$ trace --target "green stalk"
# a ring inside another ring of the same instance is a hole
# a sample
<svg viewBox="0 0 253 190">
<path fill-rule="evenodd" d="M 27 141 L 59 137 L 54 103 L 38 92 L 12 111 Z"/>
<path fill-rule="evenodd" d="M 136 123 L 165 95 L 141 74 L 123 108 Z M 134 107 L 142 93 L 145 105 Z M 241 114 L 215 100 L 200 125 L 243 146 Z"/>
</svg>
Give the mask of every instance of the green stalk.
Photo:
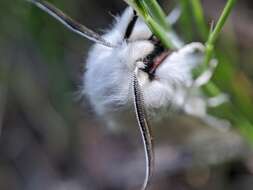
<svg viewBox="0 0 253 190">
<path fill-rule="evenodd" d="M 214 31 L 210 33 L 209 37 L 206 43 L 206 53 L 205 62 L 204 62 L 206 66 L 207 66 L 211 59 L 213 55 L 214 51 L 214 45 L 217 40 L 218 36 L 219 36 L 224 25 L 234 6 L 236 2 L 236 0 L 228 0 L 224 9 L 218 21 L 216 27 L 215 25 Z"/>
<path fill-rule="evenodd" d="M 182 12 L 180 18 L 180 29 L 181 31 L 185 31 L 186 28 L 187 30 L 187 32 L 185 32 L 182 34 L 185 39 L 187 43 L 192 41 L 194 35 L 193 34 L 193 27 L 191 17 L 190 18 L 191 13 L 191 9 L 189 0 L 179 0 L 179 3 L 181 11 Z"/>
<path fill-rule="evenodd" d="M 203 40 L 206 40 L 208 33 L 207 25 L 206 24 L 204 15 L 202 6 L 200 0 L 190 0 L 190 1 L 192 8 L 194 17 L 199 30 L 201 36 Z"/>
<path fill-rule="evenodd" d="M 213 31 L 211 31 L 208 39 L 206 43 L 206 50 L 204 64 L 202 68 L 200 69 L 202 70 L 207 68 L 209 63 L 211 60 L 214 53 L 214 46 L 217 39 L 220 34 L 223 27 L 227 19 L 231 12 L 233 7 L 235 4 L 236 0 L 228 0 L 224 9 Z M 213 96 L 215 94 L 219 94 L 220 92 L 219 88 L 213 83 L 211 82 L 204 87 L 205 92 L 209 95 Z"/>
<path fill-rule="evenodd" d="M 161 41 L 166 48 L 171 49 L 176 49 L 176 47 L 173 42 L 169 37 L 167 34 L 168 32 L 168 27 L 165 27 L 161 24 L 160 23 L 165 21 L 161 21 L 157 22 L 158 18 L 155 19 L 150 15 L 158 15 L 162 13 L 156 12 L 160 10 L 157 10 L 157 8 L 153 10 L 154 9 L 149 8 L 147 2 L 146 4 L 145 0 L 125 0 L 129 5 L 133 7 L 138 14 L 140 16 L 141 16 L 150 29 Z M 155 6 L 159 6 L 158 4 Z M 151 14 L 151 10 L 153 13 Z M 154 3 L 153 6 L 155 5 Z M 151 0 L 147 0 L 149 1 Z"/>
<path fill-rule="evenodd" d="M 160 24 L 163 28 L 167 29 L 168 31 L 171 30 L 171 26 L 169 24 L 166 19 L 166 15 L 163 10 L 157 2 L 156 0 L 141 0 L 143 3 L 146 9 L 150 11 L 149 12 L 156 22 Z"/>
<path fill-rule="evenodd" d="M 167 31 L 162 28 L 156 21 L 155 23 L 155 20 L 150 17 L 146 17 L 146 20 L 147 24 L 151 30 L 161 41 L 166 48 L 171 49 L 176 49 L 176 47 L 173 43 L 172 41 L 167 34 Z"/>
</svg>

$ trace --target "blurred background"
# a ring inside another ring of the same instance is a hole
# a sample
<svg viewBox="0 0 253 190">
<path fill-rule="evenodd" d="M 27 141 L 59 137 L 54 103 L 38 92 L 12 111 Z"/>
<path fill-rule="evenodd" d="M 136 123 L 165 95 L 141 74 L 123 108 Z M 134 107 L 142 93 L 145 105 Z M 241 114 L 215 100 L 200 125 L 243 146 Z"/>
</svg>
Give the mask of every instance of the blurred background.
<svg viewBox="0 0 253 190">
<path fill-rule="evenodd" d="M 95 114 L 86 99 L 78 96 L 87 53 L 92 43 L 71 32 L 45 13 L 23 0 L 0 0 L 0 162 L 0 190 L 96 190 L 139 189 L 143 181 L 145 168 L 144 156 L 142 144 L 137 126 L 131 126 L 127 129 L 116 131 L 109 131 Z M 164 126 L 152 126 L 155 140 L 156 169 L 151 189 L 196 190 L 250 190 L 253 186 L 253 162 L 252 145 L 248 140 L 253 133 L 242 127 L 235 127 L 228 131 L 219 130 L 206 126 L 195 118 L 178 116 L 166 122 Z M 252 92 L 253 78 L 253 2 L 249 0 L 239 0 L 229 21 L 220 37 L 216 53 L 220 64 L 213 79 L 222 90 L 231 95 L 231 99 L 243 115 L 249 120 L 253 120 Z M 66 13 L 80 22 L 102 34 L 104 30 L 108 28 L 114 20 L 114 16 L 122 12 L 127 5 L 121 0 L 55 0 L 51 2 Z M 176 27 L 177 32 L 187 42 L 201 40 L 189 13 L 189 7 L 185 6 L 183 15 Z M 204 11 L 208 24 L 217 19 L 226 1 L 222 0 L 203 0 Z M 168 13 L 179 1 L 165 0 L 160 2 Z M 223 110 L 218 108 L 214 113 L 219 116 L 223 117 Z"/>
</svg>

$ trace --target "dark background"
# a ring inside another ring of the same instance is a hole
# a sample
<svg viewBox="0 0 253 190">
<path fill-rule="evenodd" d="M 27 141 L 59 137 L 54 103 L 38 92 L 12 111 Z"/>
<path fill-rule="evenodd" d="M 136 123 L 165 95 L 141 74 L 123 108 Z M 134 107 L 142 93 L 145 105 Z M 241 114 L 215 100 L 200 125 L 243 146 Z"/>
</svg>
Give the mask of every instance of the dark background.
<svg viewBox="0 0 253 190">
<path fill-rule="evenodd" d="M 92 43 L 71 32 L 45 13 L 25 1 L 19 0 L 8 1 L 0 0 L 0 126 L 1 130 L 0 143 L 0 190 L 94 190 L 139 189 L 143 181 L 144 175 L 144 161 L 143 150 L 137 126 L 129 126 L 128 130 L 109 131 L 95 115 L 85 98 L 79 98 L 80 81 L 88 49 Z M 151 189 L 196 190 L 202 189 L 207 190 L 250 190 L 253 186 L 253 159 L 251 149 L 237 131 L 232 130 L 224 132 L 206 126 L 195 118 L 179 117 L 170 120 L 169 126 L 157 127 L 153 126 L 156 152 L 156 170 Z M 231 18 L 225 28 L 219 42 L 220 54 L 233 62 L 229 68 L 236 74 L 231 83 L 238 86 L 243 85 L 250 94 L 247 98 L 252 102 L 253 56 L 253 4 L 251 0 L 239 0 Z M 110 26 L 114 19 L 112 15 L 116 15 L 123 11 L 127 4 L 120 0 L 53 0 L 52 3 L 85 25 L 101 33 Z M 226 1 L 218 0 L 203 0 L 204 10 L 208 22 L 217 19 Z M 177 26 L 178 32 L 186 41 L 200 40 L 198 36 L 191 35 L 194 31 L 194 26 Z M 175 1 L 160 1 L 168 12 L 175 6 Z M 222 78 L 228 77 L 220 71 L 220 85 L 226 92 L 230 92 Z"/>
</svg>

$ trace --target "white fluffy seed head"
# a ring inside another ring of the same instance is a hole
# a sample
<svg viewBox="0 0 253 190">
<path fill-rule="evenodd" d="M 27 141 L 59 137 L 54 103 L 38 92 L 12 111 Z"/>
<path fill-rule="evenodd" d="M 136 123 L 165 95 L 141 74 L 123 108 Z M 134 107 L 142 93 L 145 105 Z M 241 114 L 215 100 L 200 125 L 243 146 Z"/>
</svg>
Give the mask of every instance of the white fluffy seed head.
<svg viewBox="0 0 253 190">
<path fill-rule="evenodd" d="M 127 40 L 124 37 L 127 28 L 133 17 L 133 10 L 128 7 L 121 17 L 119 17 L 111 30 L 103 36 L 106 40 L 119 45 L 113 49 L 97 44 L 91 48 L 86 64 L 86 71 L 83 78 L 84 84 L 83 93 L 87 96 L 95 110 L 98 114 L 105 117 L 118 114 L 122 111 L 126 111 L 132 107 L 131 77 L 133 72 L 136 67 L 142 68 L 144 64 L 142 60 L 154 51 L 155 45 L 149 39 L 152 34 L 151 32 L 141 19 L 137 19 L 131 34 Z M 138 77 L 142 90 L 144 99 L 144 103 L 147 109 L 152 110 L 171 106 L 177 109 L 182 105 L 183 98 L 186 93 L 184 89 L 188 86 L 192 84 L 192 70 L 203 61 L 204 46 L 200 43 L 191 43 L 176 51 L 171 53 L 157 68 L 154 74 L 154 79 L 151 80 L 147 72 L 140 71 Z"/>
</svg>

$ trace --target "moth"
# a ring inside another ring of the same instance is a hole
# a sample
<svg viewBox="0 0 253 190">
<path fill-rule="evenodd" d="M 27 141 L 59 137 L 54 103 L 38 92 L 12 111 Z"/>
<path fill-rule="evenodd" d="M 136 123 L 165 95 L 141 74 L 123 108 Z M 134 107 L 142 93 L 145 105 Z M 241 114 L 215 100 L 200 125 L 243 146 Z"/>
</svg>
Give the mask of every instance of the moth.
<svg viewBox="0 0 253 190">
<path fill-rule="evenodd" d="M 185 45 L 176 34 L 168 33 L 179 47 L 177 50 L 169 50 L 163 47 L 159 39 L 155 37 L 147 26 L 132 8 L 128 7 L 121 16 L 117 18 L 112 28 L 102 36 L 75 21 L 51 4 L 41 0 L 31 0 L 29 1 L 49 14 L 65 25 L 69 29 L 78 34 L 95 42 L 94 46 L 90 49 L 86 63 L 86 71 L 83 76 L 83 84 L 82 93 L 87 96 L 96 113 L 103 118 L 108 126 L 116 129 L 120 125 L 130 125 L 134 118 L 131 114 L 133 110 L 141 133 L 144 146 L 146 162 L 146 174 L 142 189 L 143 190 L 147 188 L 154 169 L 154 157 L 151 130 L 148 121 L 148 117 L 157 117 L 173 110 L 179 112 L 195 116 L 212 125 L 217 126 L 227 126 L 226 121 L 220 120 L 207 114 L 207 108 L 210 106 L 217 106 L 228 99 L 223 93 L 219 97 L 207 98 L 201 91 L 200 87 L 209 81 L 217 65 L 217 60 L 212 60 L 209 65 L 209 68 L 196 79 L 193 78 L 192 71 L 203 62 L 205 48 L 203 44 L 196 42 Z M 177 10 L 168 16 L 168 22 L 174 23 L 179 14 Z"/>
</svg>

